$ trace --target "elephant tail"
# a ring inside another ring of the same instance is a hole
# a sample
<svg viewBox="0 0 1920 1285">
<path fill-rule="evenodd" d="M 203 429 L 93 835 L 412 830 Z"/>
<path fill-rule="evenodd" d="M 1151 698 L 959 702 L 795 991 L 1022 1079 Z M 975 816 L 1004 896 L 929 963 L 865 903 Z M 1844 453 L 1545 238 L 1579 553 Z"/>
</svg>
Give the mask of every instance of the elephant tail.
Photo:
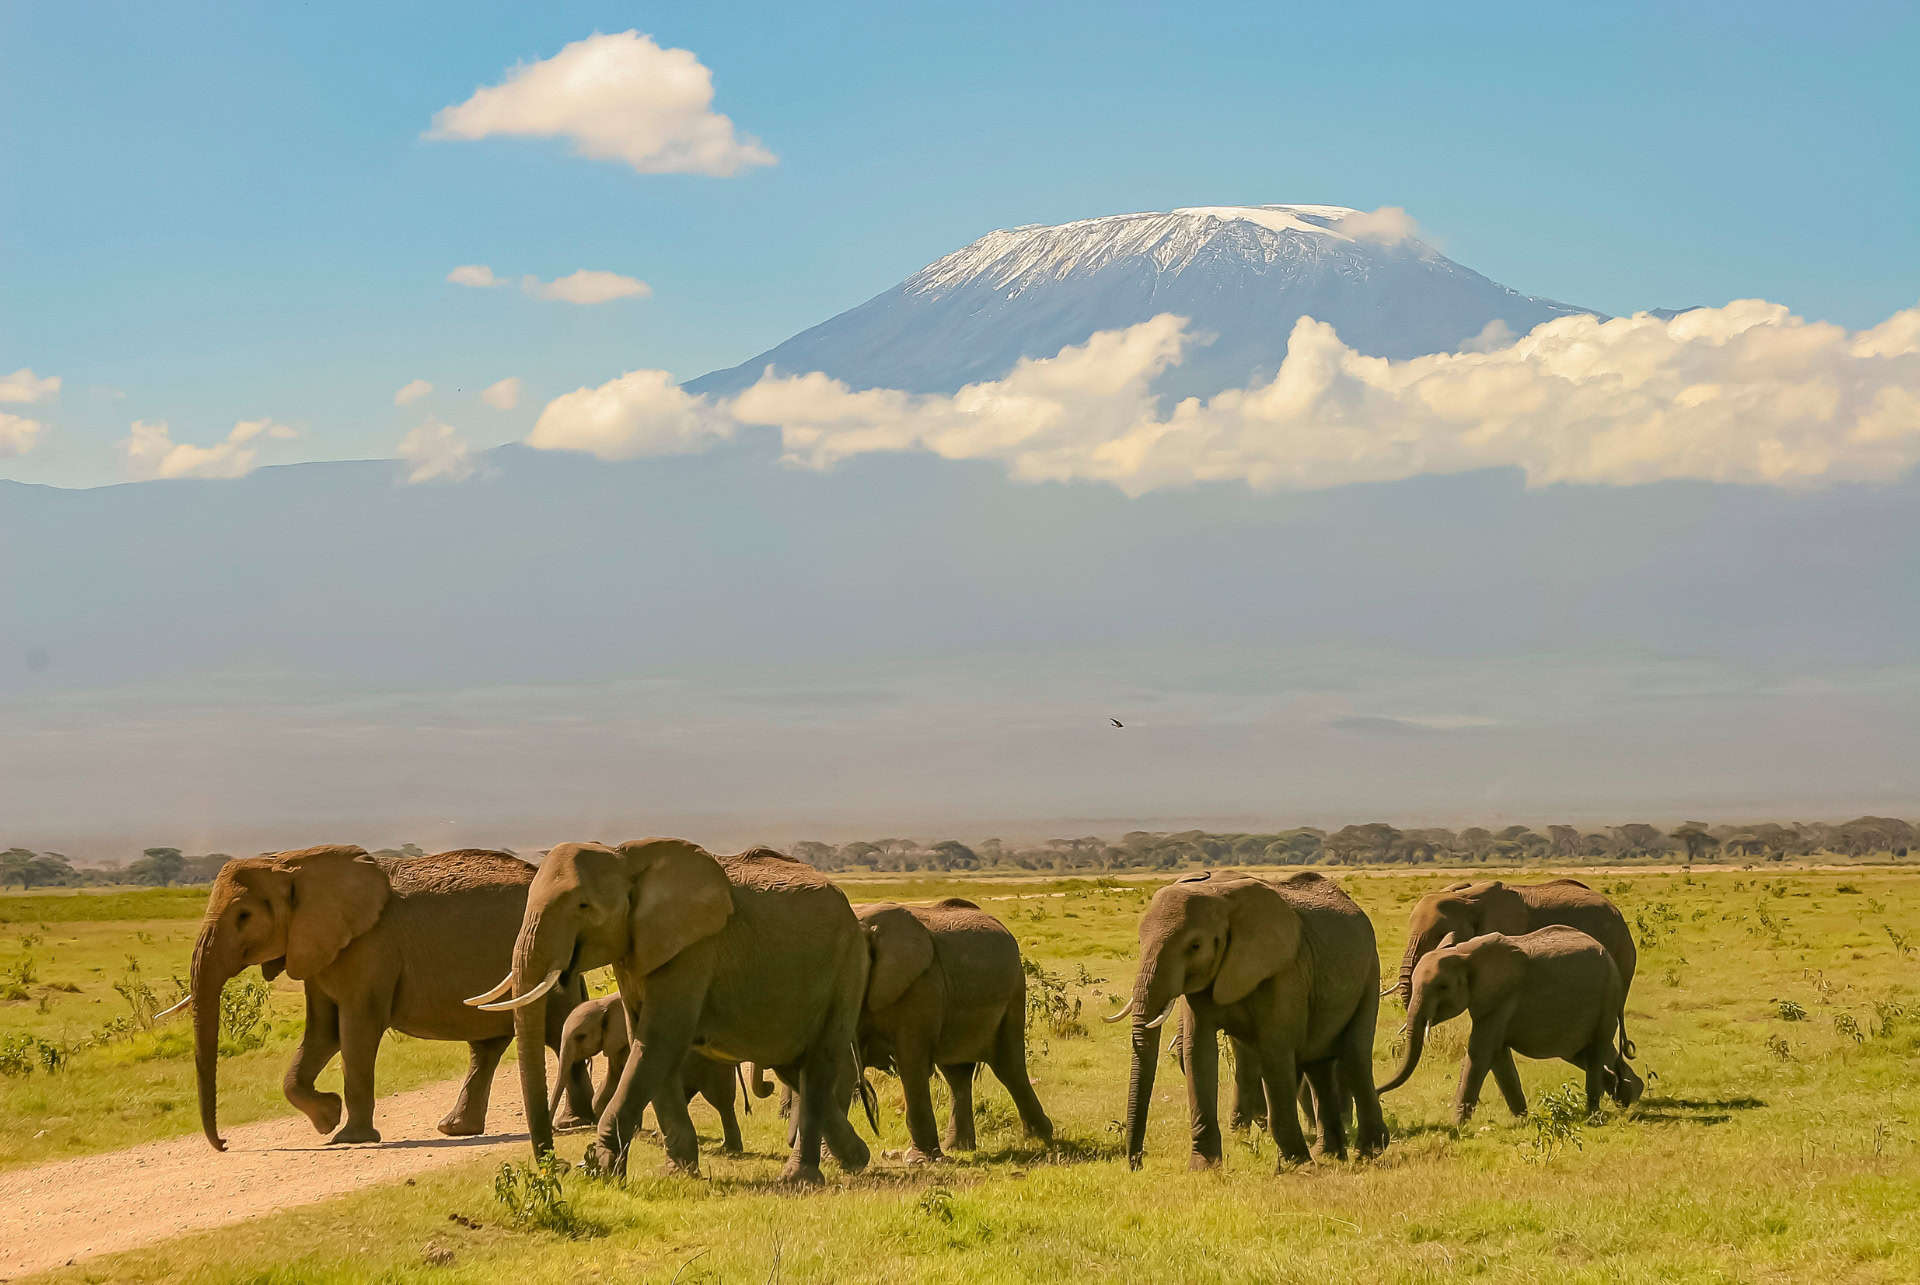
<svg viewBox="0 0 1920 1285">
<path fill-rule="evenodd" d="M 857 1092 L 871 1129 L 877 1138 L 880 1131 L 877 1114 L 878 1099 L 877 1094 L 867 1077 L 862 1053 L 856 1042 L 852 1047 L 853 1064 L 855 1072 Z"/>
<path fill-rule="evenodd" d="M 745 1113 L 751 1115 L 753 1109 L 752 1105 L 753 1093 L 749 1091 L 742 1063 L 734 1063 L 734 1069 L 735 1075 L 739 1085 Z"/>
<path fill-rule="evenodd" d="M 1637 1048 L 1627 1033 L 1624 1005 L 1621 1010 L 1619 1019 L 1620 1051 L 1623 1058 L 1631 1059 L 1637 1056 Z"/>
</svg>

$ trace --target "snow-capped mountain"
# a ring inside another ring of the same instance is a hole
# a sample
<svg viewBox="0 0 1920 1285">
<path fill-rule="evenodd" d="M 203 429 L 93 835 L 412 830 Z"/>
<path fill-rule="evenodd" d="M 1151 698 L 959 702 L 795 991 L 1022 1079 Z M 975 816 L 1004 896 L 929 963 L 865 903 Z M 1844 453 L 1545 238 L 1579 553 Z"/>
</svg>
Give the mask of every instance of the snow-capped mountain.
<svg viewBox="0 0 1920 1285">
<path fill-rule="evenodd" d="M 1131 325 L 1162 313 L 1182 314 L 1213 339 L 1161 380 L 1162 392 L 1207 395 L 1273 372 L 1283 357 L 1290 330 L 1303 314 L 1331 324 L 1348 344 L 1368 354 L 1398 358 L 1459 349 L 1482 337 L 1492 322 L 1517 335 L 1555 317 L 1588 310 L 1518 293 L 1445 257 L 1405 231 L 1403 220 L 1327 204 L 1185 208 L 997 230 L 919 270 L 895 287 L 739 365 L 692 381 L 692 390 L 727 394 L 752 384 L 769 365 L 786 374 L 819 370 L 853 385 L 948 393 L 969 382 L 1000 377 L 1021 357 L 1048 356 L 1099 331 Z"/>
</svg>

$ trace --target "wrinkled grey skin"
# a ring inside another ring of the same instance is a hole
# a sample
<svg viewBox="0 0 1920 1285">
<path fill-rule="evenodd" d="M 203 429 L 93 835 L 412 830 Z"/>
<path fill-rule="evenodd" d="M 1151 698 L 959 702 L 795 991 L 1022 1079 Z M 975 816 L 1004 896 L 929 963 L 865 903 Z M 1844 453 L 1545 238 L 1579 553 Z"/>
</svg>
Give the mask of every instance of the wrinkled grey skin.
<svg viewBox="0 0 1920 1285">
<path fill-rule="evenodd" d="M 1419 1063 L 1428 1029 L 1465 1011 L 1471 1014 L 1472 1027 L 1454 1106 L 1455 1122 L 1464 1122 L 1473 1114 L 1486 1075 L 1491 1071 L 1513 1115 L 1525 1117 L 1527 1105 L 1512 1055 L 1566 1060 L 1585 1071 L 1587 1113 L 1597 1112 L 1603 1091 L 1624 1108 L 1637 1100 L 1645 1086 L 1625 1061 L 1631 1050 L 1624 1023 L 1625 986 L 1610 955 L 1598 941 L 1576 929 L 1555 926 L 1513 937 L 1495 933 L 1456 943 L 1449 939 L 1422 957 L 1413 971 L 1408 1044 L 1400 1070 L 1378 1090 L 1384 1094 L 1406 1083 Z"/>
<path fill-rule="evenodd" d="M 549 1110 L 557 1112 L 564 1087 L 575 1070 L 593 1057 L 605 1055 L 608 1071 L 592 1102 L 596 1117 L 605 1109 L 628 1061 L 631 1045 L 627 1015 L 621 996 L 615 993 L 582 1003 L 567 1017 L 559 1047 L 560 1075 L 549 1103 Z M 694 1095 L 704 1097 L 720 1116 L 723 1134 L 723 1150 L 729 1154 L 740 1154 L 744 1147 L 735 1110 L 738 1064 L 720 1062 L 692 1052 L 681 1067 L 681 1078 L 689 1103 Z"/>
<path fill-rule="evenodd" d="M 868 966 L 866 943 L 844 893 L 811 867 L 766 849 L 720 857 L 681 839 L 646 839 L 618 845 L 567 843 L 550 849 L 533 880 L 510 972 L 495 989 L 468 1001 L 515 1008 L 523 1096 L 535 1155 L 552 1150 L 545 1063 L 536 1038 L 546 1001 L 541 986 L 610 964 L 614 972 L 640 1052 L 629 1060 L 599 1122 L 592 1156 L 606 1173 L 625 1173 L 629 1147 L 649 1102 L 657 1115 L 670 1167 L 697 1174 L 698 1150 L 680 1074 L 688 1053 L 767 1065 L 800 1088 L 799 1129 L 782 1180 L 817 1185 L 823 1141 L 847 1173 L 864 1169 L 870 1152 L 847 1121 L 845 1092 L 851 1093 L 853 1048 Z"/>
<path fill-rule="evenodd" d="M 965 899 L 951 898 L 927 905 L 872 904 L 855 907 L 871 951 L 869 987 L 861 1018 L 859 1044 L 865 1066 L 896 1070 L 902 1083 L 911 1146 L 908 1163 L 927 1162 L 943 1155 L 929 1090 L 935 1066 L 950 1086 L 954 1111 L 943 1144 L 951 1150 L 974 1149 L 973 1077 L 983 1062 L 1009 1091 L 1028 1136 L 1050 1141 L 1053 1128 L 1031 1085 L 1026 1066 L 1025 1031 L 1026 983 L 1018 942 L 1001 922 Z"/>
<path fill-rule="evenodd" d="M 1295 1102 L 1302 1073 L 1313 1086 L 1323 1154 L 1344 1155 L 1345 1126 L 1334 1081 L 1335 1067 L 1354 1096 L 1359 1148 L 1370 1154 L 1384 1147 L 1388 1137 L 1372 1085 L 1371 1060 L 1378 1001 L 1379 963 L 1373 930 L 1363 911 L 1331 881 L 1310 872 L 1272 883 L 1243 875 L 1208 873 L 1186 877 L 1161 889 L 1148 906 L 1140 925 L 1140 965 L 1131 1002 L 1132 1052 L 1126 1125 L 1129 1163 L 1140 1165 L 1159 1049 L 1159 1023 L 1179 1005 L 1192 1130 L 1191 1167 L 1214 1167 L 1222 1161 L 1222 1137 L 1218 1119 L 1218 1034 L 1232 1036 L 1247 1065 L 1257 1068 L 1268 1125 L 1279 1147 L 1281 1167 L 1310 1159 Z"/>
<path fill-rule="evenodd" d="M 1412 974 L 1417 961 L 1450 934 L 1457 943 L 1491 932 L 1515 937 L 1557 924 L 1572 927 L 1595 939 L 1608 951 L 1620 973 L 1624 987 L 1630 991 L 1637 964 L 1637 949 L 1622 914 L 1608 898 L 1575 879 L 1561 879 L 1533 885 L 1510 885 L 1500 881 L 1461 881 L 1423 898 L 1411 911 L 1407 943 L 1399 970 L 1397 987 L 1403 1006 L 1410 1003 Z"/>
</svg>

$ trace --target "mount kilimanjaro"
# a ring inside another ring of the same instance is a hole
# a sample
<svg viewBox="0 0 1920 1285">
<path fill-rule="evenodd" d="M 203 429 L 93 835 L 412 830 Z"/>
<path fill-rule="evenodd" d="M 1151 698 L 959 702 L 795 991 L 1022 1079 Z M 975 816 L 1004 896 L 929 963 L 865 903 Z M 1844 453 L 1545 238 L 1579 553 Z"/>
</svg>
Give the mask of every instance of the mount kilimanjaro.
<svg viewBox="0 0 1920 1285">
<path fill-rule="evenodd" d="M 1347 344 L 1370 355 L 1400 359 L 1459 349 L 1483 338 L 1519 334 L 1555 317 L 1593 311 L 1519 293 L 1449 259 L 1382 216 L 1326 204 L 1181 208 L 995 231 L 928 265 L 894 287 L 736 366 L 690 381 L 690 391 L 725 395 L 752 385 L 768 367 L 789 375 L 819 370 L 856 388 L 889 387 L 919 393 L 947 393 L 968 383 L 1001 377 L 1021 358 L 1047 357 L 1100 331 L 1130 326 L 1162 313 L 1182 314 L 1213 339 L 1162 379 L 1159 392 L 1205 396 L 1274 374 L 1294 324 L 1303 315 L 1331 324 Z"/>
</svg>

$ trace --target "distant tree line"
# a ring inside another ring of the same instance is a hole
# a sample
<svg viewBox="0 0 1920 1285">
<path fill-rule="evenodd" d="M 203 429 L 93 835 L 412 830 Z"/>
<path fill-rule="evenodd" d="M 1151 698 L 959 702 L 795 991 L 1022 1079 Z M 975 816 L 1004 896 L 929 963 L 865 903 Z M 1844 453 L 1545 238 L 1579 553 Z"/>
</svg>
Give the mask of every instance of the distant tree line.
<svg viewBox="0 0 1920 1285">
<path fill-rule="evenodd" d="M 1214 865 L 1454 865 L 1552 861 L 1569 864 L 1655 861 L 1748 863 L 1823 856 L 1907 858 L 1916 843 L 1916 826 L 1898 818 L 1865 816 L 1840 824 L 1812 822 L 1717 825 L 1689 821 L 1669 831 L 1639 822 L 1586 831 L 1572 825 L 1547 825 L 1542 833 L 1526 826 L 1403 829 L 1381 822 L 1348 825 L 1332 832 L 1310 827 L 1263 833 L 1133 831 L 1114 841 L 1093 836 L 1051 839 L 1035 844 L 892 838 L 837 844 L 802 839 L 787 850 L 823 871 L 940 872 L 980 870 L 1059 872 L 1178 869 Z M 0 852 L 0 887 L 171 886 L 209 883 L 229 857 L 225 852 L 191 856 L 174 847 L 150 847 L 122 866 L 75 866 L 61 853 L 13 847 Z M 374 851 L 374 856 L 400 858 L 423 855 L 423 848 L 410 843 Z"/>
</svg>

